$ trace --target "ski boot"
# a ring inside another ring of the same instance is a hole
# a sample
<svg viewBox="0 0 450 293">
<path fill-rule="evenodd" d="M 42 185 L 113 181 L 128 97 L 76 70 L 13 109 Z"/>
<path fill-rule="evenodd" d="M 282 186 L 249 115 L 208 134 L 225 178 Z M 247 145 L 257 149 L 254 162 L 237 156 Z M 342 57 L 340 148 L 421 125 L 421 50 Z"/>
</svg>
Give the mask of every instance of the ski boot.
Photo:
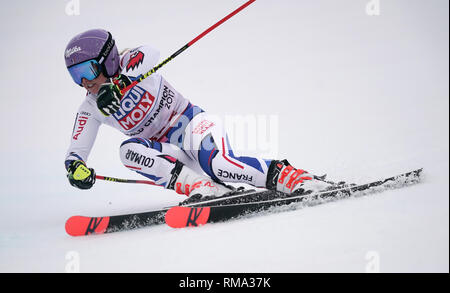
<svg viewBox="0 0 450 293">
<path fill-rule="evenodd" d="M 313 175 L 302 169 L 296 169 L 286 160 L 278 161 L 280 160 L 274 160 L 269 167 L 266 184 L 267 189 L 281 192 L 285 194 L 294 195 L 306 195 L 314 192 L 327 191 L 335 189 L 344 186 L 345 182 L 336 183 L 325 180 L 326 175 L 320 176 Z"/>
<path fill-rule="evenodd" d="M 213 181 L 212 179 L 203 175 L 197 173 L 177 160 L 175 167 L 171 172 L 172 176 L 165 189 L 172 189 L 179 194 L 183 194 L 189 197 L 189 198 L 181 203 L 184 204 L 202 201 L 224 196 L 231 193 L 235 190 L 232 186 L 228 186 L 220 182 Z"/>
</svg>

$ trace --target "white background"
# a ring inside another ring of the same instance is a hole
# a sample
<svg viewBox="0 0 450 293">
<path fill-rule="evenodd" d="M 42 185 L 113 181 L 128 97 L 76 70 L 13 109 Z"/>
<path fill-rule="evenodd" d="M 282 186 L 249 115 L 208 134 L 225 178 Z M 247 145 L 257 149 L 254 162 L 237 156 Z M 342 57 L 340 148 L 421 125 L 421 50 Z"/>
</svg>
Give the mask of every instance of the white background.
<svg viewBox="0 0 450 293">
<path fill-rule="evenodd" d="M 74 252 L 78 256 L 80 272 L 365 272 L 376 254 L 380 272 L 449 272 L 449 216 L 448 203 L 449 181 L 449 147 L 448 0 L 380 0 L 380 16 L 367 16 L 365 0 L 258 0 L 162 68 L 160 73 L 186 97 L 209 112 L 220 115 L 278 115 L 279 127 L 276 139 L 278 158 L 287 158 L 295 166 L 319 174 L 327 173 L 330 179 L 361 182 L 424 167 L 424 179 L 421 184 L 403 189 L 289 212 L 206 226 L 196 229 L 173 230 L 165 225 L 114 234 L 76 238 L 65 235 L 64 220 L 73 215 L 101 216 L 154 209 L 176 203 L 184 198 L 171 192 L 146 186 L 99 182 L 89 191 L 74 190 L 67 182 L 63 163 L 73 125 L 74 115 L 85 94 L 84 90 L 73 83 L 65 67 L 63 55 L 66 44 L 76 34 L 91 28 L 103 28 L 111 31 L 119 48 L 150 44 L 160 49 L 162 58 L 167 57 L 244 2 L 209 0 L 95 1 L 79 0 L 79 15 L 66 15 L 67 1 L 1 1 L 0 20 L 1 137 L 0 200 L 0 272 L 64 272 Z M 103 125 L 88 163 L 98 174 L 129 178 L 141 178 L 121 165 L 117 148 L 126 137 Z"/>
</svg>

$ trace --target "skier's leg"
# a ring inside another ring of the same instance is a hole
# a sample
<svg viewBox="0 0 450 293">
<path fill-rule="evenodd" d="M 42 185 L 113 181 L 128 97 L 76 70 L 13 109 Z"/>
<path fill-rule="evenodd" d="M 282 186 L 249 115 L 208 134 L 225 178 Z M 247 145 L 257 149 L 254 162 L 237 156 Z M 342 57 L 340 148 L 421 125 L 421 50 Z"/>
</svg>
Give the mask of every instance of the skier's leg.
<svg viewBox="0 0 450 293">
<path fill-rule="evenodd" d="M 204 112 L 195 116 L 189 123 L 186 128 L 182 147 L 190 157 L 197 161 L 205 173 L 207 173 L 213 179 L 226 182 L 233 182 L 246 183 L 256 187 L 266 187 L 267 172 L 272 161 L 259 158 L 244 156 L 236 156 L 231 147 L 228 138 L 221 121 L 215 117 L 211 116 Z"/>
<path fill-rule="evenodd" d="M 302 193 L 326 189 L 334 186 L 334 183 L 325 181 L 324 178 L 313 175 L 303 170 L 294 168 L 285 160 L 282 161 L 235 155 L 229 143 L 228 138 L 220 120 L 213 117 L 204 112 L 195 116 L 189 123 L 184 131 L 183 148 L 192 158 L 198 161 L 204 172 L 214 179 L 226 182 L 235 182 L 246 183 L 258 187 L 281 191 L 287 193 Z"/>
<path fill-rule="evenodd" d="M 158 185 L 165 187 L 167 189 L 173 189 L 178 193 L 185 194 L 189 196 L 196 193 L 201 193 L 208 196 L 218 196 L 230 191 L 229 189 L 213 183 L 211 179 L 203 175 L 203 173 L 196 162 L 187 156 L 185 152 L 176 146 L 166 143 L 162 143 L 142 138 L 133 138 L 125 141 L 121 144 L 120 151 L 121 162 L 129 169 L 138 173 L 152 180 Z"/>
<path fill-rule="evenodd" d="M 160 143 L 146 139 L 140 138 L 132 138 L 123 142 L 120 147 L 120 157 L 122 162 L 127 168 L 140 174 L 152 180 L 158 185 L 165 186 L 170 179 L 171 175 L 170 173 L 174 167 L 182 152 L 177 153 L 168 145 L 164 145 Z"/>
</svg>

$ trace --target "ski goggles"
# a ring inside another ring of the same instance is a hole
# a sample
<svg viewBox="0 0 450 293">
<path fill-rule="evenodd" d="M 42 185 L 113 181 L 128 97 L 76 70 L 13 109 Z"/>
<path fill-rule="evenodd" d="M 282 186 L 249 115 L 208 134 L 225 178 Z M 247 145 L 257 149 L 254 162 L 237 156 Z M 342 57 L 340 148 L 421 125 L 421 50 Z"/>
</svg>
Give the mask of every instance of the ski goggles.
<svg viewBox="0 0 450 293">
<path fill-rule="evenodd" d="M 84 78 L 90 81 L 98 77 L 101 72 L 101 66 L 97 60 L 93 59 L 86 61 L 69 67 L 68 70 L 71 76 L 75 83 L 79 84 L 81 87 L 82 83 L 82 79 Z"/>
</svg>

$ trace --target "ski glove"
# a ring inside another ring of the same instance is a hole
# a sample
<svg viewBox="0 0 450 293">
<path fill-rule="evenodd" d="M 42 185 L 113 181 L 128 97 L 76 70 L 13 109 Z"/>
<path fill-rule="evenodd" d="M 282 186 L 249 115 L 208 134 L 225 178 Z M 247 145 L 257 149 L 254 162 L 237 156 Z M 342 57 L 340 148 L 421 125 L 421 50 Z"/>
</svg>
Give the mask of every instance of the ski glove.
<svg viewBox="0 0 450 293">
<path fill-rule="evenodd" d="M 106 116 L 109 116 L 117 112 L 120 107 L 120 104 L 122 97 L 120 90 L 125 88 L 132 83 L 128 76 L 122 75 L 117 76 L 119 77 L 114 78 L 108 82 L 101 85 L 98 93 L 97 106 L 101 113 Z"/>
<path fill-rule="evenodd" d="M 90 189 L 96 181 L 96 175 L 94 169 L 88 168 L 84 162 L 80 160 L 76 160 L 71 162 L 68 168 L 68 172 L 67 177 L 71 185 L 80 189 Z"/>
</svg>

